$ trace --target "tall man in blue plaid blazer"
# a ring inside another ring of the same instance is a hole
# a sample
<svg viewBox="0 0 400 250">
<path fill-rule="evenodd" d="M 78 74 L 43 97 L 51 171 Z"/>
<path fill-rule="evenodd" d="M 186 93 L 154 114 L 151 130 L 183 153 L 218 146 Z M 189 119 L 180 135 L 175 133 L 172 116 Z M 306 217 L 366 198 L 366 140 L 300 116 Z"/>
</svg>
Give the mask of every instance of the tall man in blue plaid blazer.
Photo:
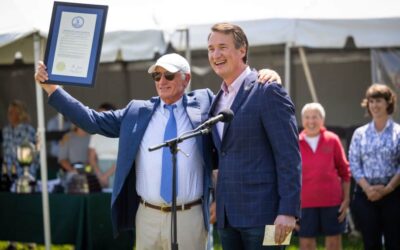
<svg viewBox="0 0 400 250">
<path fill-rule="evenodd" d="M 211 107 L 210 116 L 217 114 L 223 109 L 230 108 L 235 114 L 234 119 L 228 124 L 219 123 L 213 130 L 213 139 L 219 155 L 218 176 L 216 191 L 216 213 L 217 225 L 223 248 L 228 250 L 283 249 L 279 246 L 269 248 L 262 245 L 265 226 L 275 224 L 275 242 L 280 245 L 287 235 L 295 226 L 295 219 L 299 216 L 300 208 L 301 160 L 299 150 L 294 106 L 285 90 L 278 84 L 261 85 L 257 83 L 257 73 L 251 70 L 247 64 L 248 41 L 242 29 L 235 25 L 224 23 L 213 25 L 208 40 L 208 53 L 209 61 L 213 69 L 223 80 L 222 86 Z M 211 210 L 215 211 L 213 204 Z"/>
</svg>

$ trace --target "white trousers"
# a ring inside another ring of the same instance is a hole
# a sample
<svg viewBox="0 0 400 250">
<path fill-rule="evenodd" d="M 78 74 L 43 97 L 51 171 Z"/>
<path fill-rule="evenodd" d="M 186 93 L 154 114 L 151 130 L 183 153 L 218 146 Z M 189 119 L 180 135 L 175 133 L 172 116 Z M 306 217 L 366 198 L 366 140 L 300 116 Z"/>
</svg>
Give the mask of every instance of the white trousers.
<svg viewBox="0 0 400 250">
<path fill-rule="evenodd" d="M 140 204 L 136 216 L 136 241 L 136 250 L 171 250 L 171 212 L 163 212 L 152 208 L 146 207 L 142 204 Z M 199 204 L 187 210 L 181 211 L 177 211 L 177 234 L 178 248 L 185 250 L 204 250 L 206 245 L 207 237 L 207 233 L 204 226 L 202 209 L 202 205 Z"/>
</svg>

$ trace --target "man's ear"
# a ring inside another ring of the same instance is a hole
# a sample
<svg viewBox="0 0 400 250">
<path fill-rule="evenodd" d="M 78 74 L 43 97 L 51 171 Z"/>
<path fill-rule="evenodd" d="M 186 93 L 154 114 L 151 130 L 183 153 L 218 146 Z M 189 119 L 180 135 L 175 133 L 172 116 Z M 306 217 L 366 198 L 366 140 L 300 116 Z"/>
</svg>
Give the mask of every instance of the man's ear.
<svg viewBox="0 0 400 250">
<path fill-rule="evenodd" d="M 239 49 L 240 53 L 242 54 L 242 58 L 245 57 L 246 53 L 247 50 L 245 46 L 241 46 Z"/>
<path fill-rule="evenodd" d="M 181 77 L 183 78 L 181 79 L 185 81 L 185 88 L 188 86 L 191 79 L 191 74 L 183 73 L 182 73 Z"/>
</svg>

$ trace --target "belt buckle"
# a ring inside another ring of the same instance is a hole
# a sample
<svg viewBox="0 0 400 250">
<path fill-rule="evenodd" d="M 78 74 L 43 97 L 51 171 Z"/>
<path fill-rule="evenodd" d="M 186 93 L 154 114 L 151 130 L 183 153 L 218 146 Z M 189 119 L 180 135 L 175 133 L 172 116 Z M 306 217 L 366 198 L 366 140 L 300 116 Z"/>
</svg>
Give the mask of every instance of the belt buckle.
<svg viewBox="0 0 400 250">
<path fill-rule="evenodd" d="M 163 212 L 168 212 L 168 210 L 169 206 L 167 204 L 163 203 L 162 205 L 161 203 L 160 210 Z"/>
</svg>

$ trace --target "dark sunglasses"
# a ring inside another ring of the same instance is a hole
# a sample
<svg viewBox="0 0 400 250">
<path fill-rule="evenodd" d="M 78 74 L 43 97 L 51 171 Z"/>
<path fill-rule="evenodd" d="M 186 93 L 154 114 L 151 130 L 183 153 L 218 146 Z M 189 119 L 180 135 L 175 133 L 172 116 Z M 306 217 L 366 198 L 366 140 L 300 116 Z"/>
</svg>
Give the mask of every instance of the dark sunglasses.
<svg viewBox="0 0 400 250">
<path fill-rule="evenodd" d="M 172 73 L 167 71 L 163 73 L 159 72 L 153 72 L 151 75 L 153 80 L 157 82 L 161 80 L 162 75 L 164 75 L 164 78 L 169 81 L 172 81 L 175 77 L 176 73 Z"/>
</svg>

